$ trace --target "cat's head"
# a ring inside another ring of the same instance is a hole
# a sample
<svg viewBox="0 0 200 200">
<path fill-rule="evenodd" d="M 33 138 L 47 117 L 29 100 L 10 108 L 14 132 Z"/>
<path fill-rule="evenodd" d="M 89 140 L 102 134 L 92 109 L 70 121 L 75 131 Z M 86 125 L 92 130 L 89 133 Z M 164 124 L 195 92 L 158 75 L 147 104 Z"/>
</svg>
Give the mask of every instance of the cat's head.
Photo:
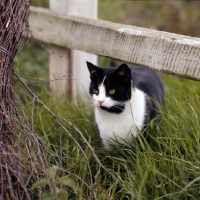
<svg viewBox="0 0 200 200">
<path fill-rule="evenodd" d="M 92 97 L 95 107 L 98 107 L 109 112 L 117 113 L 121 113 L 124 109 L 125 107 L 125 103 L 131 99 L 131 71 L 129 67 L 125 64 L 120 65 L 118 68 L 113 67 L 109 68 L 101 68 L 92 64 L 93 63 L 87 62 L 87 66 L 89 70 L 90 74 L 90 77 L 91 81 L 89 90 L 90 94 Z"/>
</svg>

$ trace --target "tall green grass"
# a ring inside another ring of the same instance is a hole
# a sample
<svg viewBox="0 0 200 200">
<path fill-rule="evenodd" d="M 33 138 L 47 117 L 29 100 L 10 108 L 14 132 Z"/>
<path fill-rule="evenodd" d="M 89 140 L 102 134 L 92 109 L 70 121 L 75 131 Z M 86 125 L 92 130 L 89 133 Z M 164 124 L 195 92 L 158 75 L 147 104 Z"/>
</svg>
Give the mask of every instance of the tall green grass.
<svg viewBox="0 0 200 200">
<path fill-rule="evenodd" d="M 21 73 L 31 77 L 32 79 L 22 78 L 53 113 L 61 118 L 54 117 L 41 105 L 31 98 L 26 95 L 27 91 L 15 80 L 15 86 L 23 101 L 31 123 L 33 124 L 35 130 L 43 139 L 47 147 L 51 153 L 47 159 L 49 163 L 58 167 L 55 176 L 56 181 L 51 181 L 50 186 L 44 188 L 49 195 L 51 186 L 55 194 L 59 187 L 68 193 L 68 199 L 94 199 L 101 200 L 124 199 L 137 199 L 141 200 L 160 199 L 178 199 L 182 200 L 191 199 L 199 199 L 200 193 L 200 124 L 199 120 L 200 114 L 199 104 L 200 94 L 200 83 L 174 76 L 161 74 L 164 83 L 166 95 L 164 108 L 161 108 L 162 122 L 158 126 L 156 131 L 152 128 L 154 122 L 150 123 L 148 128 L 149 134 L 147 139 L 141 134 L 134 142 L 133 148 L 115 148 L 114 155 L 100 148 L 99 141 L 94 118 L 92 102 L 88 100 L 81 100 L 76 104 L 64 96 L 55 101 L 49 92 L 48 81 L 48 52 L 41 48 L 34 42 L 30 40 L 30 45 L 26 46 L 27 40 L 22 43 L 19 53 L 15 62 L 15 69 Z M 165 6 L 164 2 L 136 1 L 110 1 L 99 1 L 99 17 L 103 19 L 145 27 L 149 28 L 154 27 L 161 30 L 170 31 L 174 32 L 171 26 L 170 18 L 172 9 L 169 5 Z M 196 22 L 199 15 L 199 11 L 197 5 L 191 3 L 183 2 L 182 8 L 179 13 L 182 33 L 190 35 L 198 36 L 199 25 Z M 33 0 L 33 4 L 48 7 L 48 1 Z M 99 62 L 102 66 L 109 61 L 100 57 Z M 56 199 L 53 195 L 47 199 Z M 56 168 L 50 168 L 51 173 Z M 28 48 L 29 54 L 24 53 Z M 80 134 L 84 135 L 84 139 Z"/>
<path fill-rule="evenodd" d="M 165 86 L 166 98 L 164 107 L 161 108 L 162 118 L 162 123 L 158 127 L 156 131 L 151 127 L 153 122 L 148 126 L 149 134 L 148 140 L 141 135 L 135 140 L 133 148 L 117 148 L 113 150 L 115 154 L 111 154 L 100 148 L 99 142 L 94 120 L 93 109 L 91 101 L 81 101 L 76 104 L 65 97 L 59 99 L 59 101 L 55 101 L 45 90 L 41 90 L 41 97 L 47 107 L 58 116 L 68 120 L 70 124 L 63 120 L 61 120 L 63 127 L 65 127 L 68 133 L 61 127 L 43 106 L 39 105 L 31 99 L 24 98 L 25 105 L 35 127 L 36 132 L 42 136 L 48 148 L 52 150 L 52 157 L 48 158 L 50 163 L 60 167 L 61 171 L 70 176 L 77 183 L 77 189 L 65 188 L 69 194 L 69 199 L 164 199 L 199 199 L 200 191 L 200 124 L 199 120 L 200 114 L 199 108 L 200 86 L 198 82 L 183 79 L 168 75 L 161 75 Z M 90 144 L 99 160 L 96 160 L 89 146 L 82 139 L 77 129 L 82 133 L 84 137 Z M 91 178 L 89 172 L 89 167 L 92 173 L 93 186 L 91 183 Z M 57 175 L 62 177 L 63 173 Z M 73 140 L 69 135 L 73 135 Z M 81 145 L 78 146 L 75 141 Z"/>
</svg>

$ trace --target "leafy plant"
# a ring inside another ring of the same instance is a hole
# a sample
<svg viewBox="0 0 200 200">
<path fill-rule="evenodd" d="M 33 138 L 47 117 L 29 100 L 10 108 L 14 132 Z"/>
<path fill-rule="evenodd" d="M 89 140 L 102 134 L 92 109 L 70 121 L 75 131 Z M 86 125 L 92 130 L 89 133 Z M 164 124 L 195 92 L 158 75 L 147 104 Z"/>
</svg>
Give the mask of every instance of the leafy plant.
<svg viewBox="0 0 200 200">
<path fill-rule="evenodd" d="M 42 179 L 38 181 L 32 185 L 31 190 L 37 189 L 41 187 L 46 187 L 47 185 L 50 190 L 49 192 L 46 192 L 41 195 L 40 200 L 68 200 L 69 195 L 67 189 L 68 188 L 64 188 L 65 186 L 72 189 L 75 193 L 78 189 L 78 188 L 77 184 L 75 180 L 69 176 L 65 176 L 57 177 L 57 173 L 59 169 L 58 166 L 52 166 L 48 171 L 48 178 L 44 179 Z"/>
</svg>

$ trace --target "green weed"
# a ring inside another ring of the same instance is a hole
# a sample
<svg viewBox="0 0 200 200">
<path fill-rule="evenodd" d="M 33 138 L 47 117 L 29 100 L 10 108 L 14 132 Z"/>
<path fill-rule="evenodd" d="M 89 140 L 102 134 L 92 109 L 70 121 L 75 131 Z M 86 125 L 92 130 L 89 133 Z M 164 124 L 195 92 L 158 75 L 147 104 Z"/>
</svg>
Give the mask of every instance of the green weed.
<svg viewBox="0 0 200 200">
<path fill-rule="evenodd" d="M 199 101 L 199 83 L 197 82 L 161 74 L 162 78 L 164 82 L 166 94 L 166 99 L 165 106 L 161 108 L 162 118 L 162 123 L 158 124 L 156 132 L 152 127 L 151 123 L 148 128 L 149 134 L 147 139 L 141 135 L 136 139 L 132 148 L 114 148 L 114 155 L 100 148 L 94 119 L 93 110 L 90 101 L 81 101 L 76 104 L 65 97 L 59 99 L 59 101 L 55 101 L 49 94 L 42 90 L 40 94 L 45 105 L 60 119 L 61 126 L 56 121 L 43 106 L 33 103 L 33 99 L 24 98 L 24 102 L 27 110 L 32 119 L 36 132 L 42 136 L 48 148 L 55 152 L 47 159 L 52 165 L 56 165 L 63 172 L 61 176 L 71 176 L 76 182 L 79 188 L 75 194 L 73 190 L 68 188 L 65 190 L 69 193 L 68 199 L 169 199 L 198 199 L 199 195 L 200 178 L 200 158 L 199 154 L 200 148 L 200 128 L 199 120 L 200 112 L 198 108 Z M 93 153 L 100 159 L 97 160 Z M 89 147 L 85 140 L 91 145 Z M 83 134 L 84 140 L 80 134 Z"/>
</svg>

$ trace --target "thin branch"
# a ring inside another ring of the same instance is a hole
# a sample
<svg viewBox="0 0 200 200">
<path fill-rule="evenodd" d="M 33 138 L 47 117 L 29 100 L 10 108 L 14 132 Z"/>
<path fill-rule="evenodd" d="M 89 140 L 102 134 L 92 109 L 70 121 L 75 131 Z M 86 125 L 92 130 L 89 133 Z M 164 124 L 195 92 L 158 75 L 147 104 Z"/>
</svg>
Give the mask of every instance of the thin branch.
<svg viewBox="0 0 200 200">
<path fill-rule="evenodd" d="M 80 145 L 76 140 L 69 132 L 60 122 L 55 114 L 40 100 L 30 89 L 20 78 L 14 70 L 14 74 L 17 78 L 24 86 L 34 98 L 36 102 L 37 101 L 39 103 L 51 114 L 58 124 L 60 126 L 64 129 L 64 131 L 68 133 L 68 134 L 79 148 L 83 154 L 87 162 L 88 168 L 89 171 L 91 184 L 93 185 L 92 174 L 91 169 L 89 163 L 89 161 L 85 153 Z"/>
<path fill-rule="evenodd" d="M 113 174 L 103 165 L 94 151 L 94 150 L 87 140 L 85 138 L 79 129 L 72 124 L 67 120 L 61 117 L 56 115 L 40 100 L 31 90 L 21 79 L 14 70 L 14 73 L 17 78 L 28 91 L 38 103 L 42 105 L 51 115 L 56 121 L 59 126 L 68 134 L 79 148 L 83 154 L 86 159 L 88 165 L 89 175 L 90 173 L 91 184 L 93 185 L 92 175 L 91 170 L 90 168 L 88 159 L 86 155 L 80 145 L 76 140 L 69 132 L 64 126 L 60 120 L 58 119 L 60 119 L 66 122 L 76 130 L 79 134 L 83 140 L 88 146 L 97 162 L 108 174 L 112 176 L 112 177 L 115 181 L 119 181 L 120 185 L 125 188 L 127 187 Z"/>
</svg>

